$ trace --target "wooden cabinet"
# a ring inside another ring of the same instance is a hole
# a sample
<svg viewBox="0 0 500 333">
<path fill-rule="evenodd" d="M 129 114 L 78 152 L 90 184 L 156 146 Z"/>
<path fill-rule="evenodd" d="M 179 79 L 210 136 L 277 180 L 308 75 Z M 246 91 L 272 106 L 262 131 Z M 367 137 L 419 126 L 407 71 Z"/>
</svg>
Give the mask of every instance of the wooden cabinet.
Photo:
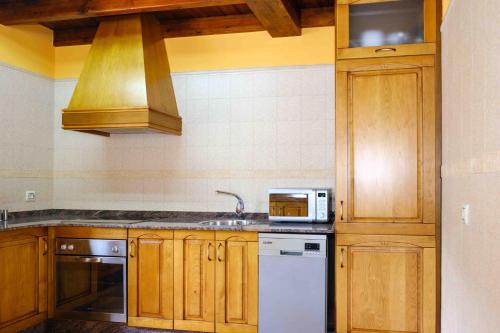
<svg viewBox="0 0 500 333">
<path fill-rule="evenodd" d="M 338 0 L 336 6 L 337 59 L 343 59 L 402 56 L 436 54 L 436 20 L 438 9 L 437 2 L 440 0 Z"/>
<path fill-rule="evenodd" d="M 221 333 L 257 333 L 258 313 L 258 237 L 256 233 L 240 232 L 216 232 L 216 304 L 216 332 Z"/>
<path fill-rule="evenodd" d="M 15 332 L 34 325 L 46 319 L 47 313 L 47 259 L 48 247 L 46 229 L 28 229 L 23 230 L 0 233 L 0 332 Z"/>
<path fill-rule="evenodd" d="M 436 298 L 435 241 L 433 236 L 410 236 L 348 235 L 337 235 L 336 254 L 336 325 L 338 333 L 371 332 L 400 332 L 431 333 L 436 332 Z"/>
<path fill-rule="evenodd" d="M 133 326 L 191 331 L 230 333 L 257 333 L 258 289 L 258 233 L 241 232 L 182 230 L 171 231 L 167 230 L 137 230 L 129 230 L 128 279 L 128 325 Z"/>
<path fill-rule="evenodd" d="M 435 72 L 433 56 L 421 56 L 378 59 L 367 59 L 338 61 L 336 79 L 336 153 L 337 163 L 336 214 L 335 218 L 342 233 L 351 231 L 343 229 L 346 224 L 367 223 L 406 224 L 409 229 L 402 233 L 434 234 L 436 215 L 436 129 L 435 94 Z M 373 232 L 363 226 L 359 226 L 368 233 Z"/>
<path fill-rule="evenodd" d="M 174 232 L 174 328 L 178 330 L 213 332 L 215 328 L 215 264 L 216 260 L 215 255 L 215 232 L 211 231 L 184 231 L 180 230 Z"/>
<path fill-rule="evenodd" d="M 173 329 L 173 231 L 155 230 L 129 230 L 128 285 L 128 325 L 154 328 Z"/>
</svg>

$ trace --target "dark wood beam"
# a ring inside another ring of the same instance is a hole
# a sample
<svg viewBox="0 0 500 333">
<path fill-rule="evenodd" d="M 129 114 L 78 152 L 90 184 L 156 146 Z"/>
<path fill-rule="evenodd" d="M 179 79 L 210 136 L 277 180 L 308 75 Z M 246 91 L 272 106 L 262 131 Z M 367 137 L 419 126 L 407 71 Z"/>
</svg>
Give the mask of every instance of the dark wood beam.
<svg viewBox="0 0 500 333">
<path fill-rule="evenodd" d="M 273 38 L 275 37 L 297 36 L 301 34 L 300 16 L 300 12 L 297 8 L 295 2 L 292 0 L 246 0 L 247 5 Z"/>
<path fill-rule="evenodd" d="M 164 31 L 164 37 L 168 38 L 207 35 L 249 32 L 262 31 L 266 30 L 255 16 L 251 14 L 245 14 L 243 15 L 234 15 L 203 18 L 196 18 L 173 20 L 165 20 L 161 21 L 161 25 Z M 91 44 L 97 29 L 96 25 L 81 28 L 55 29 L 54 34 L 54 46 L 63 46 Z M 315 8 L 303 9 L 301 12 L 301 24 L 303 28 L 330 26 L 335 24 L 333 7 L 324 7 L 322 8 Z"/>
<path fill-rule="evenodd" d="M 6 25 L 21 24 L 34 24 L 42 22 L 49 22 L 70 20 L 103 16 L 107 16 L 145 12 L 151 12 L 181 9 L 240 4 L 244 4 L 245 0 L 39 0 L 35 1 L 21 0 L 5 0 L 0 2 L 0 24 Z"/>
</svg>

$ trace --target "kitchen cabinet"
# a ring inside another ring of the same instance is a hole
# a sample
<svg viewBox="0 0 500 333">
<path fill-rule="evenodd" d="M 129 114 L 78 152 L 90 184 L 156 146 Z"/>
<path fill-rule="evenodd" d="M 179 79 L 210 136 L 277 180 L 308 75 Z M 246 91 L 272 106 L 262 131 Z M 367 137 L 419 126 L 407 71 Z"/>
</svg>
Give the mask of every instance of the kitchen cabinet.
<svg viewBox="0 0 500 333">
<path fill-rule="evenodd" d="M 417 55 L 436 54 L 436 20 L 438 7 L 436 0 L 338 0 L 336 6 L 337 59 L 345 59 L 379 57 L 387 57 Z"/>
<path fill-rule="evenodd" d="M 184 230 L 174 231 L 174 329 L 179 330 L 213 332 L 215 327 L 215 264 L 216 260 L 215 255 L 215 232 L 211 231 Z"/>
<path fill-rule="evenodd" d="M 433 236 L 364 235 L 344 235 L 336 235 L 336 258 L 335 262 L 336 292 L 336 333 L 365 332 L 407 332 L 430 333 L 436 332 L 436 276 L 435 263 L 436 257 L 435 240 Z"/>
<path fill-rule="evenodd" d="M 0 332 L 15 332 L 34 325 L 46 319 L 47 315 L 47 259 L 48 247 L 46 230 L 39 228 L 6 232 L 0 233 L 0 315 Z"/>
<path fill-rule="evenodd" d="M 129 246 L 128 261 L 128 326 L 134 326 L 168 329 L 173 329 L 173 231 L 163 230 L 130 230 L 128 242 Z"/>
<path fill-rule="evenodd" d="M 417 56 L 337 61 L 336 79 L 336 155 L 337 163 L 336 212 L 335 220 L 341 233 L 351 233 L 356 227 L 359 232 L 373 233 L 388 232 L 381 227 L 377 232 L 362 224 L 386 225 L 390 229 L 401 225 L 401 229 L 393 229 L 404 234 L 435 234 L 436 209 L 436 122 L 435 69 L 433 56 Z"/>
<path fill-rule="evenodd" d="M 234 332 L 245 333 L 257 333 L 258 315 L 258 237 L 257 233 L 242 232 L 216 232 L 216 286 L 215 291 L 216 327 L 216 332 L 221 333 L 230 333 Z"/>
<path fill-rule="evenodd" d="M 258 250 L 257 233 L 220 231 L 196 231 L 180 230 L 174 232 L 174 329 L 179 330 L 228 333 L 232 332 L 249 333 L 257 333 L 258 285 Z"/>
</svg>

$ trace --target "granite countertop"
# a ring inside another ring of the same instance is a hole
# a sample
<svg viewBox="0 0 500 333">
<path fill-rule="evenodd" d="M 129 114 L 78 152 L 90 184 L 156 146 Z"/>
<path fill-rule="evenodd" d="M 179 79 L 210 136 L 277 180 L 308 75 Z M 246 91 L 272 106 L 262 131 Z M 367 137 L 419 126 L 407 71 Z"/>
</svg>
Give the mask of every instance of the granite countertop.
<svg viewBox="0 0 500 333">
<path fill-rule="evenodd" d="M 134 212 L 112 211 L 77 211 L 56 210 L 37 213 L 14 213 L 6 229 L 0 222 L 0 231 L 6 231 L 37 227 L 66 226 L 75 226 L 134 229 L 154 229 L 173 230 L 177 229 L 243 231 L 289 233 L 330 234 L 334 232 L 334 223 L 321 224 L 299 223 L 276 223 L 270 222 L 265 214 L 247 214 L 246 219 L 255 221 L 255 223 L 247 226 L 220 226 L 200 225 L 199 221 L 235 219 L 234 214 L 228 213 L 171 212 Z"/>
</svg>

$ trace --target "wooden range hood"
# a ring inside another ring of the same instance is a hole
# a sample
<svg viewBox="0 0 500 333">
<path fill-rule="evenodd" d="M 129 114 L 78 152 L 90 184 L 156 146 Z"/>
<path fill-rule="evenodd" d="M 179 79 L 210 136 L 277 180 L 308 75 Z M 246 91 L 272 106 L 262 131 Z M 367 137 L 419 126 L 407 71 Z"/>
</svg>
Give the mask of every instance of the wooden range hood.
<svg viewBox="0 0 500 333">
<path fill-rule="evenodd" d="M 106 18 L 101 22 L 68 108 L 64 109 L 62 117 L 63 129 L 80 131 L 109 136 L 112 133 L 134 133 L 151 131 L 181 135 L 182 129 L 182 121 L 178 114 L 165 45 L 158 20 L 153 15 L 142 14 L 138 15 L 122 16 Z"/>
</svg>

